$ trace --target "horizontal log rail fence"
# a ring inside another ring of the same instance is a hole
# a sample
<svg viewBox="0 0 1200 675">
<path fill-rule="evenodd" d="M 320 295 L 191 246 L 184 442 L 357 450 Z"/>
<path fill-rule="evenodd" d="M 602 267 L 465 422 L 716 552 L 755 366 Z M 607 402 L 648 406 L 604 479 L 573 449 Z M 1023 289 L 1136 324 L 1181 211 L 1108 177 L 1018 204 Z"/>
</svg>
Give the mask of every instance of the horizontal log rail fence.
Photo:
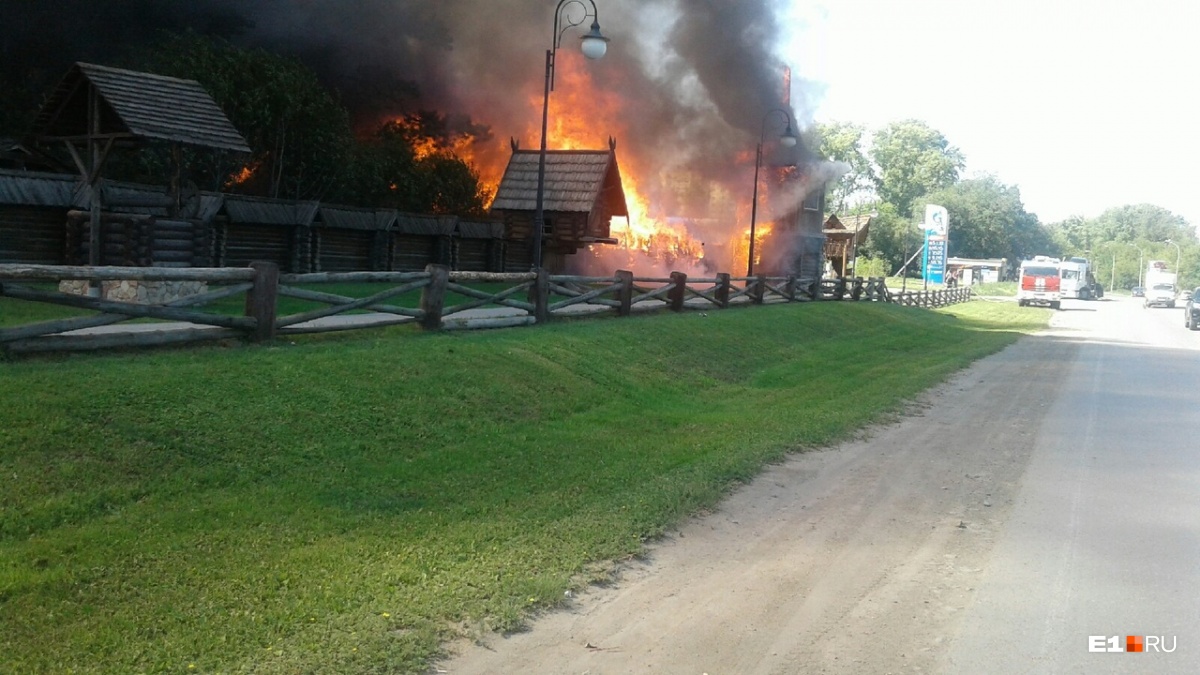
<svg viewBox="0 0 1200 675">
<path fill-rule="evenodd" d="M 601 314 L 628 316 L 636 311 L 725 309 L 731 306 L 830 300 L 878 301 L 918 307 L 940 307 L 971 300 L 970 288 L 891 292 L 881 278 L 827 279 L 769 276 L 734 277 L 725 273 L 693 279 L 678 271 L 667 277 L 638 277 L 624 269 L 609 277 L 548 274 L 545 270 L 526 273 L 459 272 L 431 264 L 422 272 L 363 272 L 280 274 L 275 264 L 263 261 L 246 268 L 79 267 L 35 265 L 0 265 L 0 296 L 94 311 L 98 314 L 0 328 L 0 350 L 11 352 L 57 351 L 154 346 L 200 340 L 239 338 L 262 341 L 282 336 L 414 323 L 425 329 L 463 329 L 541 324 L 555 317 L 577 317 Z M 105 281 L 191 281 L 215 285 L 214 289 L 160 304 L 140 304 L 36 288 L 28 284 L 82 279 L 94 287 Z M 359 298 L 300 287 L 324 284 L 366 282 L 388 286 L 381 291 Z M 134 319 L 154 319 L 187 324 L 122 331 L 90 330 Z M 202 310 L 205 305 L 244 293 L 246 311 L 240 316 Z M 280 297 L 293 298 L 325 306 L 277 317 Z M 408 307 L 388 301 L 415 291 L 421 291 L 417 307 Z M 330 317 L 364 311 L 374 312 L 362 320 L 328 321 Z M 494 293 L 472 287 L 472 283 L 504 286 Z M 462 298 L 457 304 L 446 305 L 448 296 Z M 464 314 L 485 307 L 493 311 Z"/>
</svg>

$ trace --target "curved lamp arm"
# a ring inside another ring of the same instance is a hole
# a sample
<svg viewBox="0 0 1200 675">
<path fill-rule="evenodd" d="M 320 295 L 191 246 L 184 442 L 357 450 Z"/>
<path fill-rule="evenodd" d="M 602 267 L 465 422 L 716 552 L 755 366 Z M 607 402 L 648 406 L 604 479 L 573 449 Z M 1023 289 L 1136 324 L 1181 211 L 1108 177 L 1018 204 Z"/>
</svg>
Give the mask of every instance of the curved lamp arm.
<svg viewBox="0 0 1200 675">
<path fill-rule="evenodd" d="M 550 77 L 550 90 L 554 88 L 553 55 L 561 45 L 562 38 L 568 29 L 582 25 L 588 18 L 592 18 L 590 31 L 581 37 L 581 50 L 588 59 L 599 59 L 605 55 L 609 39 L 601 34 L 598 18 L 598 10 L 593 0 L 588 0 L 586 5 L 583 0 L 560 0 L 556 8 L 554 18 L 554 31 L 552 37 Z"/>
<path fill-rule="evenodd" d="M 790 113 L 786 109 L 780 108 L 775 108 L 767 111 L 762 120 L 762 130 L 760 136 L 760 144 L 765 141 L 766 124 L 775 113 L 782 114 L 785 122 L 785 128 L 780 136 L 779 141 L 784 147 L 792 147 L 796 145 L 798 141 L 798 137 L 793 130 L 793 119 Z"/>
</svg>

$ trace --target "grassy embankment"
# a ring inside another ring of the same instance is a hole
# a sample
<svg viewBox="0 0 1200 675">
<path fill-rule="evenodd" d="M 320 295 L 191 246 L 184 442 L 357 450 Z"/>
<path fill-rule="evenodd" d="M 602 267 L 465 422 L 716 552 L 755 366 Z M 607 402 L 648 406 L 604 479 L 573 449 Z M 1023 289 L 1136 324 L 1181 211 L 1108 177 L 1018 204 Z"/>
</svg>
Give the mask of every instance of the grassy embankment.
<svg viewBox="0 0 1200 675">
<path fill-rule="evenodd" d="M 557 605 L 568 587 L 603 577 L 608 562 L 639 554 L 645 542 L 790 452 L 827 444 L 895 411 L 912 395 L 1044 323 L 1051 312 L 993 303 L 969 303 L 938 312 L 868 303 L 821 303 L 551 324 L 545 327 L 459 334 L 422 334 L 405 327 L 274 345 L 0 362 L 0 476 L 0 670 L 7 672 L 163 672 L 366 673 L 419 671 L 443 640 L 465 631 L 517 629 L 530 612 Z"/>
</svg>

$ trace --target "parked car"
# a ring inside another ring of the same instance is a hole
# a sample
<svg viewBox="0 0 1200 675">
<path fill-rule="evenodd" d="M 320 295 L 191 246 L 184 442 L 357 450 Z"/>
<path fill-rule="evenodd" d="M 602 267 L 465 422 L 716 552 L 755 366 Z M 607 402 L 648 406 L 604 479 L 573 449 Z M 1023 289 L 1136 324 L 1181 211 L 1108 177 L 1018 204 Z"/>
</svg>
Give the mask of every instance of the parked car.
<svg viewBox="0 0 1200 675">
<path fill-rule="evenodd" d="M 1198 287 L 1191 292 L 1184 308 L 1185 318 L 1185 326 L 1190 330 L 1196 330 L 1200 329 L 1200 287 Z"/>
<path fill-rule="evenodd" d="M 1144 297 L 1145 293 L 1145 288 L 1141 286 L 1136 286 L 1132 288 L 1132 297 Z"/>
<path fill-rule="evenodd" d="M 1184 289 L 1180 291 L 1176 298 L 1176 303 L 1179 305 L 1184 305 L 1191 299 L 1193 295 L 1193 291 Z"/>
</svg>

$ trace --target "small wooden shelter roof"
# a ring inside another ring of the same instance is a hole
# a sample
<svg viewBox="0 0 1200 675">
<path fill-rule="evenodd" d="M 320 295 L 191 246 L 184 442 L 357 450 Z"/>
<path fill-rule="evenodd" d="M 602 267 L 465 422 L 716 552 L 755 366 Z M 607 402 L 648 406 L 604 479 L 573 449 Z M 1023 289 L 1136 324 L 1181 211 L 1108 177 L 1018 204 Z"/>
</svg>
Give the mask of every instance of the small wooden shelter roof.
<svg viewBox="0 0 1200 675">
<path fill-rule="evenodd" d="M 378 209 L 362 208 L 334 205 L 321 205 L 318 214 L 318 225 L 331 228 L 376 231 L 390 229 L 396 219 L 396 211 L 389 209 Z"/>
<path fill-rule="evenodd" d="M 860 243 L 866 239 L 869 233 L 869 228 L 874 214 L 860 214 L 839 216 L 832 213 L 824 223 L 823 232 L 827 239 L 831 241 L 847 240 L 856 238 Z"/>
<path fill-rule="evenodd" d="M 312 226 L 319 207 L 319 202 L 311 201 L 281 200 L 237 195 L 226 195 L 222 206 L 232 222 L 292 226 Z"/>
<path fill-rule="evenodd" d="M 504 222 L 497 221 L 459 220 L 457 231 L 459 237 L 466 239 L 494 239 L 503 238 L 504 234 Z"/>
<path fill-rule="evenodd" d="M 77 175 L 0 169 L 0 205 L 62 208 L 67 209 L 87 209 L 90 203 L 87 188 Z M 106 210 L 121 213 L 150 215 L 162 217 L 171 214 L 172 200 L 167 187 L 103 180 L 100 185 Z M 219 211 L 225 200 L 225 195 L 213 192 L 194 192 L 185 201 L 176 217 L 209 221 Z"/>
<path fill-rule="evenodd" d="M 42 106 L 33 128 L 33 136 L 46 140 L 81 140 L 94 135 L 88 127 L 89 93 L 94 90 L 101 103 L 99 137 L 159 140 L 246 153 L 251 152 L 247 143 L 205 89 L 196 81 L 175 78 L 84 63 L 75 63 Z"/>
<path fill-rule="evenodd" d="M 392 230 L 399 233 L 432 236 L 451 236 L 454 232 L 456 221 L 454 217 L 439 216 L 435 215 L 404 212 L 398 212 L 396 222 Z"/>
<path fill-rule="evenodd" d="M 83 207 L 87 206 L 87 199 L 82 190 L 82 184 L 77 176 L 71 175 L 0 169 L 0 204 L 19 206 L 37 206 L 67 208 Z"/>
<path fill-rule="evenodd" d="M 547 150 L 544 183 L 543 210 L 550 212 L 590 213 L 602 200 L 609 200 L 612 216 L 629 216 L 614 150 Z M 536 211 L 536 203 L 539 150 L 514 150 L 492 205 L 491 210 Z"/>
</svg>

